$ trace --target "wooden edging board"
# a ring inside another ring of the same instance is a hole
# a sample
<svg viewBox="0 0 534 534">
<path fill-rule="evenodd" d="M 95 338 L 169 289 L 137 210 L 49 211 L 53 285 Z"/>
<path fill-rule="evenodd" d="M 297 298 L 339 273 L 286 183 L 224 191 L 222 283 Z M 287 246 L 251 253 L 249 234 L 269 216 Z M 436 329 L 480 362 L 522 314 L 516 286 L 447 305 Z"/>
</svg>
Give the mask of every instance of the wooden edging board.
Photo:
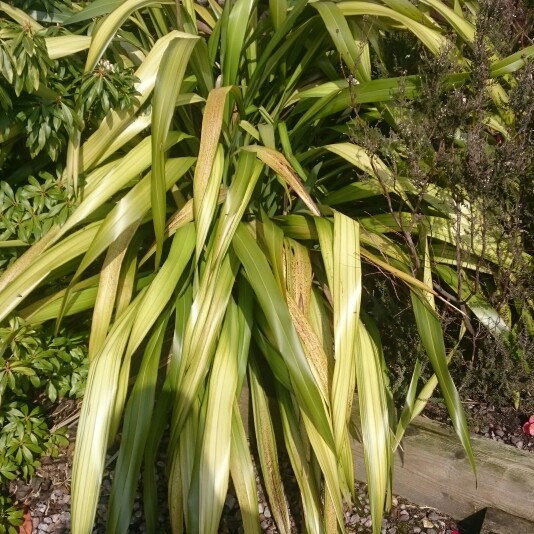
<svg viewBox="0 0 534 534">
<path fill-rule="evenodd" d="M 519 518 L 534 521 L 534 454 L 475 434 L 471 437 L 477 468 L 476 480 L 457 435 L 448 426 L 418 416 L 409 426 L 401 445 L 394 454 L 394 470 L 393 489 L 395 494 L 405 498 L 420 506 L 432 507 L 458 520 L 463 519 L 485 508 L 503 511 Z M 356 478 L 360 481 L 365 481 L 364 457 L 362 444 L 352 439 L 352 451 L 356 469 Z M 240 405 L 245 422 L 248 416 L 249 397 L 247 388 L 243 388 Z M 356 396 L 353 403 L 353 421 L 358 429 L 357 400 Z M 530 532 L 534 534 L 534 526 Z"/>
<path fill-rule="evenodd" d="M 393 492 L 421 506 L 429 506 L 460 520 L 484 508 L 497 509 L 530 521 L 534 520 L 534 454 L 475 434 L 471 436 L 477 471 L 476 479 L 457 436 L 449 427 L 418 416 L 409 426 L 401 446 L 394 455 Z M 364 480 L 365 476 L 362 444 L 353 440 L 352 448 L 358 480 Z"/>
</svg>

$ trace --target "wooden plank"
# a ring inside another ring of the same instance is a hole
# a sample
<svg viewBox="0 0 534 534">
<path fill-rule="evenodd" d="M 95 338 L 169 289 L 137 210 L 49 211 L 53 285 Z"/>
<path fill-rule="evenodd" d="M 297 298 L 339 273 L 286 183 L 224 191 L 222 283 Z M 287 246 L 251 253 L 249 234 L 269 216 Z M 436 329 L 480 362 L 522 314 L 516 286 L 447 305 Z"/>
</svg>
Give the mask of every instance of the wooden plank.
<svg viewBox="0 0 534 534">
<path fill-rule="evenodd" d="M 419 505 L 430 506 L 457 519 L 464 518 L 484 508 L 495 508 L 528 520 L 534 520 L 534 454 L 483 437 L 472 435 L 472 442 L 477 465 L 477 484 L 456 434 L 446 426 L 423 418 L 417 418 L 408 429 L 400 450 L 394 454 L 395 463 L 393 489 L 395 493 Z M 353 454 L 356 465 L 356 475 L 359 480 L 364 480 L 363 447 L 359 442 L 353 442 Z"/>
<path fill-rule="evenodd" d="M 519 518 L 506 513 L 501 510 L 498 510 L 490 508 L 486 512 L 483 525 L 480 534 L 534 534 L 534 523 Z"/>
</svg>

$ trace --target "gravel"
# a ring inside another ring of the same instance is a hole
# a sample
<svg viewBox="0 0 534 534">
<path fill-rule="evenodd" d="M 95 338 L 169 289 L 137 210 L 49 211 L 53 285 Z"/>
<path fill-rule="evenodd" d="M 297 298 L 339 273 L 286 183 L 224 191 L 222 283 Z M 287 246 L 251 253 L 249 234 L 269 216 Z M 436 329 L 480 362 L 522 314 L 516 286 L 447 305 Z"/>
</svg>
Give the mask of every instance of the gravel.
<svg viewBox="0 0 534 534">
<path fill-rule="evenodd" d="M 70 533 L 70 483 L 73 447 L 72 442 L 68 449 L 64 450 L 57 459 L 42 458 L 42 467 L 28 483 L 18 480 L 10 483 L 9 490 L 19 504 L 27 510 L 24 533 Z M 381 528 L 381 534 L 449 534 L 457 527 L 454 519 L 430 508 L 418 506 L 399 497 L 393 497 L 391 512 L 385 513 Z M 482 435 L 518 448 L 534 452 L 534 438 L 521 433 L 521 417 L 512 410 L 508 411 L 496 410 L 490 406 L 473 404 L 467 406 L 472 422 L 472 429 Z M 369 510 L 369 502 L 365 485 L 358 483 L 355 487 L 357 499 L 353 507 L 344 509 L 346 533 L 370 533 L 372 526 Z M 219 530 L 222 534 L 243 533 L 238 503 L 231 487 L 225 503 Z M 291 519 L 293 532 L 301 531 L 299 497 L 298 488 L 288 465 L 282 464 L 281 469 L 284 479 L 290 507 L 294 514 Z M 101 497 L 97 511 L 97 518 L 93 534 L 105 533 L 107 501 L 111 487 L 112 464 L 103 479 Z M 277 532 L 271 512 L 258 477 L 258 510 L 262 531 L 269 534 Z M 137 492 L 129 533 L 145 533 L 142 493 Z M 425 410 L 428 417 L 447 422 L 446 412 L 438 405 L 431 405 Z M 158 462 L 158 493 L 163 500 L 165 493 L 164 462 L 161 458 Z M 162 502 L 159 528 L 160 532 L 169 532 L 167 504 Z M 475 421 L 484 421 L 480 425 Z"/>
</svg>

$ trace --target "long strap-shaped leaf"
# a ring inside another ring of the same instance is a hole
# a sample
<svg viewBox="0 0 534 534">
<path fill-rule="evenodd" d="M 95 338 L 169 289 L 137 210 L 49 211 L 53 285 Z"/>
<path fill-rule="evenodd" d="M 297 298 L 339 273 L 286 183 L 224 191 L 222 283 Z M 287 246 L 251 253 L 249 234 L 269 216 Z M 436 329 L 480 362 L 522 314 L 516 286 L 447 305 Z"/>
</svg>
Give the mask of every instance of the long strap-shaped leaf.
<svg viewBox="0 0 534 534">
<path fill-rule="evenodd" d="M 435 30 L 427 27 L 420 23 L 390 8 L 369 2 L 348 0 L 336 3 L 345 16 L 369 16 L 386 17 L 394 20 L 406 27 L 410 31 L 426 46 L 436 55 L 440 53 L 447 45 L 447 39 Z"/>
<path fill-rule="evenodd" d="M 324 532 L 321 514 L 321 502 L 319 489 L 316 483 L 310 460 L 306 455 L 308 449 L 304 444 L 306 437 L 302 435 L 302 429 L 299 423 L 299 412 L 295 410 L 292 398 L 287 390 L 281 386 L 277 386 L 277 396 L 279 400 L 282 425 L 286 447 L 301 493 L 304 523 L 309 534 L 320 534 Z"/>
<path fill-rule="evenodd" d="M 197 506 L 193 506 L 190 499 L 189 507 L 195 509 L 199 519 L 199 532 L 210 534 L 217 534 L 228 487 L 230 460 L 232 413 L 238 379 L 238 366 L 236 346 L 239 330 L 237 303 L 230 299 L 211 370 L 207 392 L 207 407 L 199 458 L 200 464 L 196 468 L 193 476 L 197 475 L 199 480 L 199 497 Z"/>
<path fill-rule="evenodd" d="M 86 226 L 81 230 L 65 238 L 58 244 L 43 253 L 39 242 L 28 252 L 33 251 L 30 255 L 24 256 L 12 265 L 6 274 L 10 279 L 9 283 L 0 291 L 0 321 L 4 318 L 14 309 L 44 280 L 55 270 L 66 264 L 67 262 L 84 253 L 97 233 L 100 221 Z M 32 254 L 41 252 L 41 254 Z"/>
<path fill-rule="evenodd" d="M 391 444 L 387 401 L 385 391 L 385 386 L 377 346 L 365 326 L 361 323 L 357 331 L 356 370 L 356 376 L 364 449 L 365 465 L 374 534 L 380 533 L 385 498 L 388 492 L 391 460 Z"/>
<path fill-rule="evenodd" d="M 351 74 L 357 78 L 360 82 L 369 80 L 360 57 L 364 51 L 357 45 L 348 25 L 347 21 L 335 3 L 327 2 L 313 2 L 311 5 L 318 10 L 331 37 L 341 57 L 347 66 Z"/>
<path fill-rule="evenodd" d="M 139 225 L 133 225 L 128 228 L 113 242 L 108 250 L 101 272 L 99 282 L 99 287 L 94 306 L 91 331 L 89 342 L 88 357 L 90 362 L 101 348 L 106 338 L 115 305 L 121 270 L 123 260 L 125 256 L 129 245 Z"/>
<path fill-rule="evenodd" d="M 274 428 L 265 386 L 260 379 L 261 371 L 257 363 L 252 361 L 250 367 L 249 380 L 254 419 L 255 434 L 262 474 L 272 513 L 279 531 L 284 534 L 291 532 L 287 500 L 279 469 L 279 463 Z"/>
<path fill-rule="evenodd" d="M 230 467 L 232 480 L 239 503 L 245 534 L 260 534 L 261 530 L 260 526 L 258 510 L 256 478 L 253 465 L 248 442 L 238 404 L 236 399 L 233 406 L 232 415 L 232 426 Z"/>
<path fill-rule="evenodd" d="M 166 200 L 165 155 L 164 151 L 176 101 L 190 56 L 198 41 L 197 37 L 186 34 L 182 34 L 177 38 L 171 41 L 164 53 L 159 67 L 152 104 L 152 136 L 151 143 L 152 155 L 151 203 L 156 245 L 156 269 L 159 268 L 162 252 L 166 214 Z"/>
<path fill-rule="evenodd" d="M 120 533 L 127 534 L 132 512 L 143 455 L 151 424 L 160 358 L 166 327 L 169 317 L 167 313 L 160 315 L 144 352 L 143 358 L 125 413 L 121 439 L 121 443 L 108 508 L 107 532 L 111 534 Z"/>
<path fill-rule="evenodd" d="M 94 518 L 110 429 L 121 417 L 124 398 L 118 398 L 119 373 L 125 351 L 127 364 L 132 353 L 139 345 L 151 327 L 157 320 L 174 291 L 176 283 L 182 272 L 193 249 L 194 229 L 191 224 L 182 229 L 175 235 L 168 259 L 152 283 L 152 292 L 143 290 L 117 321 L 91 366 L 80 421 L 73 473 L 73 534 L 90 532 Z"/>
<path fill-rule="evenodd" d="M 291 187 L 313 214 L 320 215 L 319 210 L 311 197 L 304 187 L 298 175 L 287 160 L 284 155 L 277 151 L 263 146 L 254 145 L 244 148 L 256 153 L 257 157 L 267 165 Z"/>
<path fill-rule="evenodd" d="M 73 465 L 72 484 L 72 516 L 71 529 L 73 534 L 86 534 L 92 531 L 99 496 L 101 480 L 104 468 L 112 406 L 115 401 L 116 385 L 122 357 L 132 326 L 132 320 L 137 312 L 141 300 L 139 297 L 122 315 L 112 329 L 106 342 L 90 367 L 85 394 L 80 417 Z"/>
<path fill-rule="evenodd" d="M 198 262 L 211 225 L 212 225 L 223 172 L 225 156 L 221 147 L 219 148 L 219 140 L 223 124 L 224 111 L 228 95 L 231 91 L 238 96 L 238 90 L 231 85 L 211 90 L 204 109 L 198 161 L 193 181 L 193 188 L 195 223 L 197 228 L 196 258 Z"/>
<path fill-rule="evenodd" d="M 221 65 L 223 77 L 223 84 L 228 85 L 239 84 L 239 80 L 236 79 L 239 68 L 239 64 L 243 57 L 243 47 L 248 26 L 248 22 L 254 3 L 252 0 L 238 0 L 233 3 L 225 3 L 223 15 L 223 24 L 221 30 Z"/>
<path fill-rule="evenodd" d="M 98 27 L 97 31 L 92 36 L 92 43 L 86 60 L 85 73 L 93 70 L 111 41 L 120 27 L 131 14 L 135 11 L 151 5 L 160 5 L 163 3 L 173 3 L 169 0 L 161 0 L 157 2 L 153 0 L 127 0 L 120 3 L 120 5 L 110 13 Z"/>
<path fill-rule="evenodd" d="M 425 350 L 429 358 L 436 376 L 455 430 L 464 448 L 473 471 L 476 476 L 476 467 L 464 410 L 457 390 L 449 371 L 442 326 L 435 310 L 435 305 L 433 299 L 428 293 L 424 294 L 417 290 L 411 289 L 411 298 L 418 331 Z M 425 244 L 425 257 L 424 282 L 428 285 L 432 285 L 432 278 L 430 266 L 430 261 L 427 250 L 428 244 Z"/>
<path fill-rule="evenodd" d="M 232 243 L 234 249 L 245 270 L 248 281 L 252 287 L 259 304 L 262 309 L 289 372 L 299 404 L 324 438 L 325 442 L 333 447 L 333 438 L 329 418 L 325 408 L 325 401 L 321 398 L 318 387 L 291 319 L 289 312 L 269 266 L 262 252 L 252 237 L 249 231 L 244 225 L 240 225 L 237 230 Z"/>
<path fill-rule="evenodd" d="M 153 92 L 162 58 L 169 44 L 182 35 L 179 31 L 173 31 L 158 40 L 150 50 L 139 67 L 135 72 L 135 76 L 140 80 L 135 85 L 136 92 L 140 93 L 137 98 L 139 103 L 130 110 L 115 111 L 111 110 L 95 132 L 89 138 L 84 144 L 80 158 L 80 172 L 90 172 L 96 164 L 102 161 L 106 154 L 111 155 L 116 152 L 109 152 L 113 146 L 118 151 L 128 140 L 128 135 L 122 135 L 127 128 L 135 127 L 136 120 L 140 123 L 139 127 L 147 128 L 151 118 L 150 114 L 135 118 L 135 114 L 140 106 L 144 104 Z"/>
</svg>

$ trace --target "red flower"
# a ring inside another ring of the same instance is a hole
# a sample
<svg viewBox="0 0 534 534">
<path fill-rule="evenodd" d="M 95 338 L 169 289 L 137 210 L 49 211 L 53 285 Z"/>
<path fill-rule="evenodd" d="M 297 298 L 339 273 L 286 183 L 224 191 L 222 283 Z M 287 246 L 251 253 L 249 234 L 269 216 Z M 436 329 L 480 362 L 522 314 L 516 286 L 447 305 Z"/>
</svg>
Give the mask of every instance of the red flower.
<svg viewBox="0 0 534 534">
<path fill-rule="evenodd" d="M 522 429 L 524 433 L 529 435 L 534 436 L 534 415 L 531 415 L 528 421 L 523 424 Z"/>
</svg>

